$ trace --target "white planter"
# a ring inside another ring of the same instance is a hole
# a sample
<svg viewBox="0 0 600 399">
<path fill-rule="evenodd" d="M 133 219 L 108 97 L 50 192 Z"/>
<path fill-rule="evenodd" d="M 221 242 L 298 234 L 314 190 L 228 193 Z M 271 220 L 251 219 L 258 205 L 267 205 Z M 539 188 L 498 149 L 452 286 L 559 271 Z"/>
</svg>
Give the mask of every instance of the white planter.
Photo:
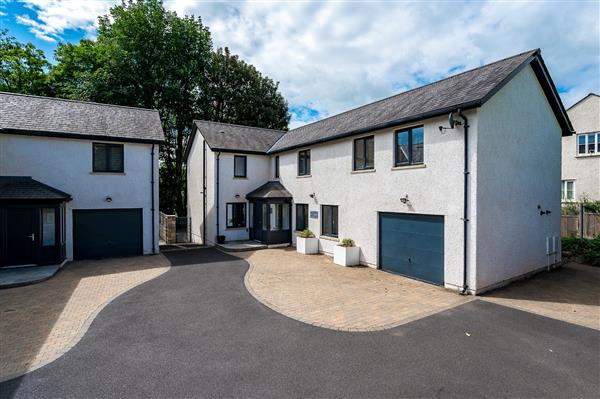
<svg viewBox="0 0 600 399">
<path fill-rule="evenodd" d="M 337 244 L 334 248 L 334 263 L 344 266 L 350 266 L 359 265 L 360 256 L 360 252 L 359 247 L 355 246 L 351 247 L 344 247 Z"/>
<path fill-rule="evenodd" d="M 317 237 L 310 238 L 306 238 L 298 237 L 296 239 L 296 249 L 298 253 L 305 254 L 318 254 L 318 245 L 319 245 Z"/>
</svg>

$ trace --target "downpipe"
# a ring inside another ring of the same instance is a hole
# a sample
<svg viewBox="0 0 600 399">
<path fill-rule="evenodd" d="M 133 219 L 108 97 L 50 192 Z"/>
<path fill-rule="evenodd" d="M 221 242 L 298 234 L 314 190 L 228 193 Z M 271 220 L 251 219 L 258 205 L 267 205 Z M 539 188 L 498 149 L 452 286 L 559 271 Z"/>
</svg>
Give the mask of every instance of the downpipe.
<svg viewBox="0 0 600 399">
<path fill-rule="evenodd" d="M 216 164 L 216 233 L 215 242 L 218 242 L 218 237 L 220 234 L 219 213 L 219 206 L 220 202 L 219 195 L 219 181 L 220 157 L 221 153 L 219 152 L 217 153 Z"/>
<path fill-rule="evenodd" d="M 468 188 L 469 178 L 470 170 L 469 172 L 468 153 L 469 149 L 468 130 L 469 129 L 468 118 L 463 114 L 461 109 L 459 109 L 458 114 L 461 118 L 463 122 L 464 132 L 464 169 L 463 173 L 464 177 L 463 188 L 463 259 L 463 283 L 460 292 L 461 295 L 468 295 L 467 273 L 468 227 L 469 220 L 468 215 Z"/>
<path fill-rule="evenodd" d="M 152 235 L 152 254 L 156 254 L 155 227 L 155 194 L 154 196 L 155 190 L 154 186 L 155 184 L 154 167 L 155 145 L 156 144 L 152 144 L 151 153 L 151 223 L 152 229 L 151 227 Z"/>
</svg>

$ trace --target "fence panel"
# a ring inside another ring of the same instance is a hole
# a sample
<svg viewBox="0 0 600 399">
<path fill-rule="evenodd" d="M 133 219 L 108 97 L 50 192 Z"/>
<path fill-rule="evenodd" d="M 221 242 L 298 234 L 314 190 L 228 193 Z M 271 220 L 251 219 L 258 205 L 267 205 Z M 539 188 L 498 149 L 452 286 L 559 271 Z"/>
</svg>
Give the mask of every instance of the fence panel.
<svg viewBox="0 0 600 399">
<path fill-rule="evenodd" d="M 561 236 L 566 237 L 575 236 L 579 237 L 581 233 L 580 226 L 581 222 L 583 222 L 583 238 L 594 238 L 600 234 L 600 214 L 584 212 L 582 216 L 578 215 L 561 215 Z"/>
</svg>

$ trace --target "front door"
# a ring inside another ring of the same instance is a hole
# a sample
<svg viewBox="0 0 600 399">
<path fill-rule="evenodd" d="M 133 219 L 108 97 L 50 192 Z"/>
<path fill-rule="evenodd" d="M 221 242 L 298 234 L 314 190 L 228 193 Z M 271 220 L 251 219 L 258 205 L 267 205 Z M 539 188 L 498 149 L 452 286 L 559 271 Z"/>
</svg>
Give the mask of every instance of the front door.
<svg viewBox="0 0 600 399">
<path fill-rule="evenodd" d="M 37 208 L 9 208 L 7 211 L 7 247 L 6 266 L 33 264 L 37 263 L 37 241 L 39 240 L 38 227 Z"/>
</svg>

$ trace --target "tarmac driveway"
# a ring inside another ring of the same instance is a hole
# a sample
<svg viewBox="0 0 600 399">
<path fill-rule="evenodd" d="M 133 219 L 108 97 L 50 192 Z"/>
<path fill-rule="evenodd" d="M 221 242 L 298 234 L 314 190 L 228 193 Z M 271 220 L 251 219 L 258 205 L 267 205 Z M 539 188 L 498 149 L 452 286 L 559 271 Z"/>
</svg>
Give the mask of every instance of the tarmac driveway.
<svg viewBox="0 0 600 399">
<path fill-rule="evenodd" d="M 279 315 L 252 298 L 245 289 L 243 281 L 248 265 L 245 261 L 209 248 L 168 253 L 173 265 L 168 272 L 127 292 L 108 305 L 93 322 L 87 333 L 73 349 L 54 362 L 24 376 L 0 385 L 1 397 L 283 397 L 568 397 L 596 397 L 598 390 L 600 335 L 598 331 L 487 302 L 476 300 L 395 328 L 374 332 L 342 332 L 313 326 Z"/>
</svg>

